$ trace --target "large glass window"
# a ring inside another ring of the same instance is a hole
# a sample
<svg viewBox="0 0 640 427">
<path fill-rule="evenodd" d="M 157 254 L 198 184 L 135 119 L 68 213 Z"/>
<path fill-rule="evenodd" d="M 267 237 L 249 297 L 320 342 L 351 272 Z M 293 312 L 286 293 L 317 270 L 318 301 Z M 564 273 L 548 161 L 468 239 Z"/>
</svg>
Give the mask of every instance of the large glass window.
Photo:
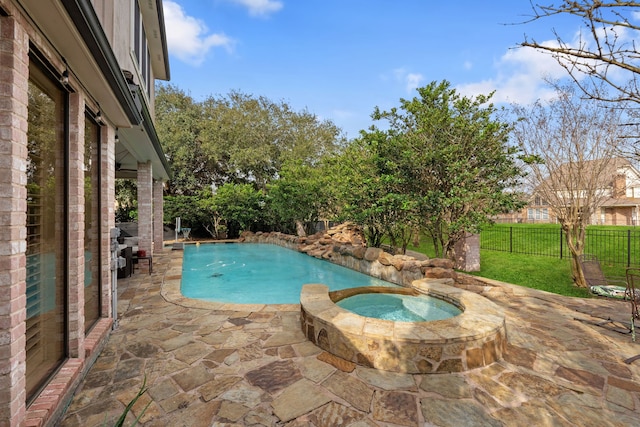
<svg viewBox="0 0 640 427">
<path fill-rule="evenodd" d="M 66 268 L 65 245 L 66 241 L 65 170 L 65 115 L 66 95 L 37 67 L 32 64 L 29 69 L 28 112 L 27 219 L 26 276 L 27 297 L 26 366 L 26 383 L 27 397 L 30 401 L 64 359 L 66 355 Z"/>
<path fill-rule="evenodd" d="M 85 261 L 84 278 L 84 292 L 85 334 L 93 326 L 100 316 L 100 220 L 99 216 L 100 208 L 99 155 L 100 151 L 99 140 L 99 126 L 89 117 L 85 117 L 84 185 L 85 199 L 85 221 L 84 254 Z"/>
</svg>

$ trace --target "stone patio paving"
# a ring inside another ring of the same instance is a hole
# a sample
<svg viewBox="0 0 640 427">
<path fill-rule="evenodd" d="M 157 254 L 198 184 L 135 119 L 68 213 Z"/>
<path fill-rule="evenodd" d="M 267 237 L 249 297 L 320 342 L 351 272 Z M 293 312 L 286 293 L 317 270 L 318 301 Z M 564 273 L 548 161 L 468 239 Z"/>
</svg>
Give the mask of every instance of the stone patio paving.
<svg viewBox="0 0 640 427">
<path fill-rule="evenodd" d="M 632 343 L 630 335 L 577 320 L 598 321 L 609 318 L 625 322 L 629 305 L 615 300 L 566 298 L 495 282 L 482 286 L 468 286 L 504 308 L 507 318 L 508 345 L 504 361 L 463 373 L 428 375 L 399 374 L 367 369 L 333 357 L 307 341 L 300 328 L 298 305 L 276 306 L 238 306 L 189 300 L 161 291 L 180 278 L 182 252 L 166 250 L 154 257 L 153 275 L 139 270 L 132 278 L 119 281 L 119 326 L 82 383 L 60 424 L 66 427 L 112 425 L 139 390 L 145 378 L 148 389 L 129 414 L 125 425 L 131 425 L 140 414 L 140 426 L 317 426 L 627 426 L 640 425 L 640 359 L 628 365 L 623 360 L 640 353 L 640 343 Z"/>
</svg>

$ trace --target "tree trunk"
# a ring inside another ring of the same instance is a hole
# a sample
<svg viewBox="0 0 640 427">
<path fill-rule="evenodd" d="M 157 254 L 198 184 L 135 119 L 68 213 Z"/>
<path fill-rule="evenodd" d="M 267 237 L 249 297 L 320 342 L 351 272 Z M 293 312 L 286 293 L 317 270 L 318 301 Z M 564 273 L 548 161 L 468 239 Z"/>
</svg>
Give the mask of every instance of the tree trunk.
<svg viewBox="0 0 640 427">
<path fill-rule="evenodd" d="M 305 237 L 307 234 L 303 225 L 301 221 L 298 220 L 294 223 L 296 224 L 296 231 L 298 236 L 301 237 Z"/>
<path fill-rule="evenodd" d="M 576 286 L 584 288 L 588 288 L 581 265 L 579 262 L 579 256 L 583 254 L 585 231 L 585 226 L 581 224 L 576 224 L 572 226 L 563 227 L 565 234 L 565 240 L 570 251 L 571 255 L 571 265 L 572 277 Z"/>
</svg>

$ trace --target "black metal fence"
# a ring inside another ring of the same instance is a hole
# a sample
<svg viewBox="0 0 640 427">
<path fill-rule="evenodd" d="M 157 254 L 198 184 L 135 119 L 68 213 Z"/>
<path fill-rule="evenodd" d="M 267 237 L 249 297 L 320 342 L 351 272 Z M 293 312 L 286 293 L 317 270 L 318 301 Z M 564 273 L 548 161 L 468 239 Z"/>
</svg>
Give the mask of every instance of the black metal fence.
<svg viewBox="0 0 640 427">
<path fill-rule="evenodd" d="M 493 226 L 483 230 L 480 235 L 481 249 L 560 258 L 568 258 L 570 255 L 562 229 L 554 227 L 521 227 Z M 594 254 L 603 262 L 628 266 L 640 266 L 640 230 L 633 229 L 608 230 L 587 228 L 584 253 Z"/>
</svg>

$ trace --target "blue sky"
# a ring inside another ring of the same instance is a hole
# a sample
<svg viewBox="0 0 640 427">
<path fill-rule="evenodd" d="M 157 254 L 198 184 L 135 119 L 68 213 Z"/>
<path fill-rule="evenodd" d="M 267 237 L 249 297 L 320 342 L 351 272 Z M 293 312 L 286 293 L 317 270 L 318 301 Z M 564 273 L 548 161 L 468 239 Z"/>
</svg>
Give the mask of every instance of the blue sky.
<svg viewBox="0 0 640 427">
<path fill-rule="evenodd" d="M 579 31 L 580 21 L 565 18 L 515 25 L 526 20 L 532 13 L 529 0 L 453 1 L 395 0 L 163 0 L 170 60 L 171 82 L 199 101 L 209 96 L 224 95 L 233 90 L 288 103 L 295 110 L 307 109 L 322 119 L 329 119 L 344 130 L 347 137 L 352 138 L 372 124 L 370 116 L 375 106 L 386 109 L 399 105 L 399 99 L 416 96 L 415 88 L 433 81 L 448 80 L 460 93 L 470 96 L 496 91 L 494 102 L 513 102 L 525 104 L 550 95 L 542 77 L 560 78 L 566 74 L 548 55 L 524 48 L 513 49 L 526 36 L 553 44 L 553 27 L 565 40 L 572 40 Z"/>
</svg>

